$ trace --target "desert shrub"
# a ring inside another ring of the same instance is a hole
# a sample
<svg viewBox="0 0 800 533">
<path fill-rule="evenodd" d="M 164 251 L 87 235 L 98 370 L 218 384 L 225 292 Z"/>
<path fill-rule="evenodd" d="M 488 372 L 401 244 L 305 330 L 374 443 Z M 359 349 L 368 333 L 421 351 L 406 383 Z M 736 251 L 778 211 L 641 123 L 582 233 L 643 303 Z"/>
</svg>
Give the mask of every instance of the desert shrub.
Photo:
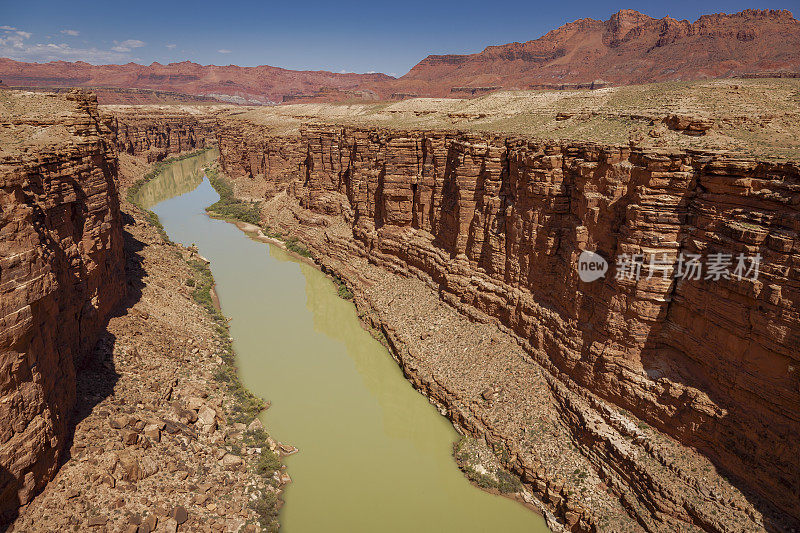
<svg viewBox="0 0 800 533">
<path fill-rule="evenodd" d="M 287 249 L 288 250 L 297 254 L 303 257 L 309 257 L 312 255 L 309 251 L 305 246 L 300 243 L 297 237 L 290 237 L 284 241 Z"/>
<path fill-rule="evenodd" d="M 281 468 L 282 464 L 279 456 L 267 447 L 263 447 L 262 451 L 256 466 L 257 473 L 263 476 L 268 477 L 272 476 L 274 472 L 275 472 Z"/>
<path fill-rule="evenodd" d="M 263 529 L 267 531 L 278 531 L 278 525 L 277 520 L 279 509 L 279 501 L 276 495 L 268 491 L 264 491 L 260 497 L 250 503 L 250 507 L 257 515 Z"/>
</svg>

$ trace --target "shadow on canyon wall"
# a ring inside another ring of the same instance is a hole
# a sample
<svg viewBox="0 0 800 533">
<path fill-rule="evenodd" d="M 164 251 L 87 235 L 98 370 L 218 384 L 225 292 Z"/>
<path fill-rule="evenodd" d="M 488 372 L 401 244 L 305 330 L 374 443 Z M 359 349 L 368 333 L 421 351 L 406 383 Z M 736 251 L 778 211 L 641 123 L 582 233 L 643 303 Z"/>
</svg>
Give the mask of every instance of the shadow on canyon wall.
<svg viewBox="0 0 800 533">
<path fill-rule="evenodd" d="M 117 338 L 104 328 L 94 348 L 76 367 L 77 394 L 75 407 L 69 428 L 68 439 L 61 465 L 71 458 L 71 451 L 76 426 L 87 417 L 100 402 L 114 394 L 114 388 L 119 378 L 113 363 L 113 354 Z M 122 215 L 127 293 L 108 319 L 123 316 L 140 300 L 144 285 L 143 278 L 145 274 L 141 252 L 146 246 L 123 228 L 134 223 L 134 218 L 123 211 Z"/>
<path fill-rule="evenodd" d="M 74 361 L 76 382 L 75 402 L 71 417 L 68 422 L 66 437 L 58 465 L 58 469 L 73 457 L 75 432 L 78 425 L 91 414 L 97 405 L 114 394 L 114 388 L 119 378 L 113 360 L 116 337 L 106 329 L 111 318 L 123 316 L 140 300 L 144 284 L 143 279 L 145 271 L 142 265 L 143 259 L 140 253 L 145 245 L 134 237 L 123 227 L 123 235 L 125 259 L 125 281 L 127 285 L 127 293 L 105 320 L 97 341 L 93 348 L 83 354 L 77 354 Z M 18 497 L 10 496 L 17 503 L 13 510 L 0 517 L 0 532 L 5 532 L 17 518 L 20 505 Z M 0 487 L 14 481 L 14 476 L 4 468 L 0 472 Z M 121 213 L 123 226 L 134 225 L 134 220 L 128 213 Z M 56 453 L 57 449 L 52 449 L 52 454 Z"/>
</svg>

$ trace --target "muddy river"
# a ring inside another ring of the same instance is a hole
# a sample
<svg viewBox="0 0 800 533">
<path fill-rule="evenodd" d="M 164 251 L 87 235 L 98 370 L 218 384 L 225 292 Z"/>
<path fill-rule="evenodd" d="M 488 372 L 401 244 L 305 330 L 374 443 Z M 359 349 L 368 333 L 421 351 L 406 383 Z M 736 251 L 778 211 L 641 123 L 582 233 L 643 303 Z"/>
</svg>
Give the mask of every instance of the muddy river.
<svg viewBox="0 0 800 533">
<path fill-rule="evenodd" d="M 202 173 L 202 167 L 217 155 L 211 152 L 174 163 L 140 191 L 142 200 L 158 214 L 171 240 L 197 245 L 201 254 L 210 260 L 224 314 L 230 318 L 240 376 L 245 386 L 273 404 L 262 416 L 263 423 L 275 439 L 296 446 L 301 452 L 285 459 L 292 482 L 287 486 L 280 518 L 283 532 L 547 532 L 543 519 L 517 502 L 473 488 L 457 467 L 450 451 L 458 435 L 450 423 L 420 394 L 414 390 L 386 349 L 361 328 L 353 304 L 338 297 L 335 285 L 315 268 L 292 258 L 280 248 L 253 240 L 232 224 L 209 218 L 204 209 L 219 198 Z"/>
</svg>

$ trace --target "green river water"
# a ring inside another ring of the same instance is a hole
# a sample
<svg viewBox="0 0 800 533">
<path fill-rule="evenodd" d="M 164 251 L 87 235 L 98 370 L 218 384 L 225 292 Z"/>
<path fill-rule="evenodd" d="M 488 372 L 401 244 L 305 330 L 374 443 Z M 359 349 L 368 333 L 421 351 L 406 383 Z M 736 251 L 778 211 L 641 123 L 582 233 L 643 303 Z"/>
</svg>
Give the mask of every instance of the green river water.
<svg viewBox="0 0 800 533">
<path fill-rule="evenodd" d="M 362 329 L 352 304 L 338 297 L 335 285 L 318 270 L 294 259 L 281 249 L 251 239 L 232 224 L 209 218 L 203 209 L 219 199 L 200 169 L 218 155 L 214 151 L 174 163 L 140 191 L 140 199 L 157 213 L 171 239 L 186 244 L 196 243 L 201 254 L 210 260 L 223 312 L 230 318 L 241 382 L 254 393 L 272 402 L 271 408 L 260 416 L 272 437 L 297 447 L 301 452 L 285 459 L 292 481 L 286 488 L 280 519 L 284 532 L 547 532 L 543 519 L 517 502 L 473 488 L 457 467 L 450 451 L 457 434 L 449 421 L 405 380 L 400 369 L 385 348 Z"/>
</svg>

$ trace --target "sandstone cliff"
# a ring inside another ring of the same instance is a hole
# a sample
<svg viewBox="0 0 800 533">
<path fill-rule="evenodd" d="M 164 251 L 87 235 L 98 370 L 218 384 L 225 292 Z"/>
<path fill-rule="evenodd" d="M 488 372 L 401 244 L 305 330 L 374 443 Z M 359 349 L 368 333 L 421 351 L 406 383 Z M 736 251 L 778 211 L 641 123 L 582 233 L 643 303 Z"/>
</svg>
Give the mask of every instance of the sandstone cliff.
<svg viewBox="0 0 800 533">
<path fill-rule="evenodd" d="M 159 161 L 170 155 L 206 147 L 207 140 L 213 137 L 213 123 L 202 115 L 195 116 L 179 110 L 173 111 L 167 105 L 154 121 L 153 116 L 141 117 L 136 113 L 123 114 L 119 112 L 107 116 L 106 120 L 113 132 L 113 138 L 118 150 L 133 155 L 145 155 L 148 162 Z M 112 106 L 106 109 L 117 109 Z"/>
<path fill-rule="evenodd" d="M 115 182 L 117 161 L 113 145 L 108 140 L 109 129 L 99 119 L 96 100 L 76 92 L 65 97 L 1 92 L 3 126 L 0 132 L 0 314 L 0 497 L 0 511 L 6 519 L 21 504 L 25 504 L 53 476 L 60 462 L 75 399 L 75 374 L 83 355 L 94 346 L 111 312 L 125 292 L 121 221 Z"/>
<path fill-rule="evenodd" d="M 561 392 L 559 383 L 577 385 L 577 391 L 616 404 L 688 446 L 698 448 L 746 494 L 756 493 L 779 508 L 787 524 L 800 520 L 800 439 L 800 376 L 800 321 L 797 277 L 800 169 L 796 164 L 772 163 L 690 151 L 655 151 L 567 141 L 540 141 L 496 135 L 310 126 L 297 138 L 275 144 L 268 131 L 220 129 L 221 161 L 244 195 L 264 194 L 275 205 L 274 220 L 307 237 L 322 261 L 334 256 L 340 265 L 362 258 L 389 271 L 426 280 L 446 302 L 470 317 L 486 317 L 514 335 L 537 366 L 523 371 L 534 377 L 542 367 L 553 377 L 549 388 Z M 728 497 L 706 495 L 710 511 L 702 512 L 693 498 L 710 490 L 711 482 L 677 466 L 648 444 L 638 453 L 618 444 L 597 427 L 619 423 L 591 411 L 578 409 L 579 400 L 557 393 L 560 411 L 604 483 L 615 488 L 627 513 L 647 529 L 681 528 L 689 524 L 716 531 L 734 527 L 719 516 Z M 666 254 L 669 276 L 680 253 L 761 255 L 758 279 L 682 280 L 643 275 L 640 280 L 616 279 L 615 258 L 622 254 Z M 300 154 L 301 172 L 298 182 L 272 176 L 263 155 L 288 145 Z M 582 249 L 595 250 L 611 261 L 606 278 L 590 283 L 581 282 L 574 267 Z M 563 484 L 549 480 L 540 490 L 553 503 L 551 482 L 558 488 L 557 507 L 565 514 Z M 538 472 L 541 456 L 520 471 L 533 482 L 546 480 Z M 447 387 L 445 379 L 434 374 L 425 386 L 434 390 Z M 490 436 L 503 426 L 479 417 Z M 526 440 L 513 431 L 505 437 L 517 448 Z M 585 525 L 598 523 L 570 507 L 569 511 Z M 251 177 L 259 172 L 270 185 L 254 186 Z M 457 411 L 463 398 L 450 398 L 451 408 Z M 344 222 L 352 236 L 337 237 Z M 497 379 L 513 379 L 499 369 Z"/>
</svg>

